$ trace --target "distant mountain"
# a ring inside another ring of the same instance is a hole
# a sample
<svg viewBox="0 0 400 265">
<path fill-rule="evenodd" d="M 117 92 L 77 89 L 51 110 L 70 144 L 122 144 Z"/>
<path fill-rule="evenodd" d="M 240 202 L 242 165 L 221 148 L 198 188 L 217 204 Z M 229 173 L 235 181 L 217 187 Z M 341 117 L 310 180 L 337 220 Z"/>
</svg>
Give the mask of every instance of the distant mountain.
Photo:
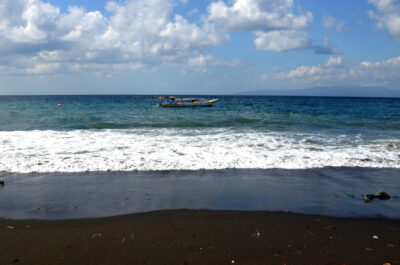
<svg viewBox="0 0 400 265">
<path fill-rule="evenodd" d="M 320 96 L 343 97 L 400 97 L 400 91 L 386 88 L 382 87 L 315 87 L 313 88 L 302 89 L 284 90 L 255 90 L 247 91 L 239 93 L 239 95 L 260 95 L 283 96 Z"/>
</svg>

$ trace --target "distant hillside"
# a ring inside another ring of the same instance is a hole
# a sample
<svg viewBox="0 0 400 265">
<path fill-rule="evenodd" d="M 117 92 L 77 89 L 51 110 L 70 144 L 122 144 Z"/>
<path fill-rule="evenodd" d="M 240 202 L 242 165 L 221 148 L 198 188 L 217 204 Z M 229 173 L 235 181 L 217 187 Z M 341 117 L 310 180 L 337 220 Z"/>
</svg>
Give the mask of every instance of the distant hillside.
<svg viewBox="0 0 400 265">
<path fill-rule="evenodd" d="M 290 90 L 258 90 L 246 91 L 238 94 L 243 95 L 260 95 L 283 96 L 321 96 L 344 97 L 400 97 L 400 91 L 386 88 L 382 87 L 314 87 L 314 88 Z"/>
</svg>

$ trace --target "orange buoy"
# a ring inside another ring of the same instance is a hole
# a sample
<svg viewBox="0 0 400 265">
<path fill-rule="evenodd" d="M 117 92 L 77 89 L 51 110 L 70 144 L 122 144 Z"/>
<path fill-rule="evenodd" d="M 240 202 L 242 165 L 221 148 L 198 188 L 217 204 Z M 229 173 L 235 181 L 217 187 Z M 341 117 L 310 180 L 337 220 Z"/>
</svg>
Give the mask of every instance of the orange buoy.
<svg viewBox="0 0 400 265">
<path fill-rule="evenodd" d="M 62 107 L 62 104 L 57 104 L 57 107 L 60 108 Z"/>
</svg>

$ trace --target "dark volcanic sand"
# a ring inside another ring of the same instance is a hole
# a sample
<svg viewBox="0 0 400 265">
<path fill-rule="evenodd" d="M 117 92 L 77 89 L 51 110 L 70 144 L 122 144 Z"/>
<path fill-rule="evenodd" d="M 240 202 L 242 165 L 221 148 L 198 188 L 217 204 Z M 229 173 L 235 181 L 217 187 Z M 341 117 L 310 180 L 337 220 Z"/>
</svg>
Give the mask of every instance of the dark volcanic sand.
<svg viewBox="0 0 400 265">
<path fill-rule="evenodd" d="M 11 219 L 24 219 L 57 220 L 95 218 L 145 212 L 178 209 L 192 209 L 260 211 L 279 211 L 328 216 L 358 218 L 367 218 L 400 219 L 400 169 L 346 168 L 319 168 L 294 170 L 274 169 L 265 170 L 255 169 L 241 169 L 178 171 L 93 172 L 63 173 L 4 174 L 5 186 L 0 189 L 0 211 L 0 218 Z M 370 203 L 364 203 L 363 194 L 379 192 L 381 190 L 388 192 L 393 197 L 386 201 L 375 200 Z"/>
<path fill-rule="evenodd" d="M 0 220 L 0 264 L 29 264 L 42 265 L 69 264 L 73 265 L 84 264 L 90 265 L 111 264 L 189 264 L 215 265 L 230 264 L 358 264 L 400 264 L 400 220 L 339 219 L 306 215 L 298 215 L 285 213 L 177 210 L 165 211 L 97 219 L 58 221 L 24 221 Z"/>
</svg>

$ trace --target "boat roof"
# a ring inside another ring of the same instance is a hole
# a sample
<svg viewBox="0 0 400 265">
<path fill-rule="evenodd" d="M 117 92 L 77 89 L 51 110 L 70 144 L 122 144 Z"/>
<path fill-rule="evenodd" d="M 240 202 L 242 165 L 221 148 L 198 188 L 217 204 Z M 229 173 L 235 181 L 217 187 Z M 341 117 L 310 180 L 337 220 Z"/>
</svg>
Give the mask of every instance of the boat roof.
<svg viewBox="0 0 400 265">
<path fill-rule="evenodd" d="M 186 101 L 193 100 L 203 100 L 203 98 L 186 98 L 178 96 L 170 96 L 168 97 L 160 96 L 157 98 L 162 99 L 177 99 Z"/>
</svg>

